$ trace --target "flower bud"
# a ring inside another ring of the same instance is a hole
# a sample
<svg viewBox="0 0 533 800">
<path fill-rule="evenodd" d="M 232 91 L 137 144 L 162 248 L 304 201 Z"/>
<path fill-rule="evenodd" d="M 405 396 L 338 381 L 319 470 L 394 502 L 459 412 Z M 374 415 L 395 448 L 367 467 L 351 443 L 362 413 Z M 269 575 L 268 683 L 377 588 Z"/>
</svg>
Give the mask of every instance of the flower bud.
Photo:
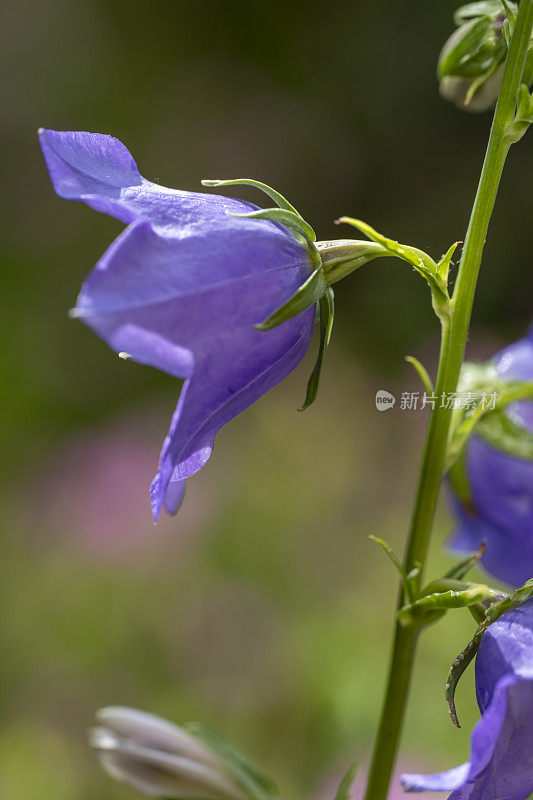
<svg viewBox="0 0 533 800">
<path fill-rule="evenodd" d="M 96 714 L 98 725 L 89 731 L 89 741 L 105 771 L 114 778 L 153 798 L 186 798 L 190 800 L 249 800 L 250 796 L 237 781 L 223 758 L 207 745 L 181 728 L 154 715 L 125 707 L 108 707 L 101 710 Z"/>
<path fill-rule="evenodd" d="M 507 54 L 507 45 L 504 29 L 507 17 L 501 4 L 474 3 L 459 9 L 455 16 L 458 27 L 445 43 L 440 53 L 437 72 L 440 83 L 441 96 L 463 109 L 475 112 L 485 111 L 495 103 L 501 84 L 503 73 L 503 63 Z"/>
<path fill-rule="evenodd" d="M 500 90 L 503 76 L 503 64 L 472 92 L 475 79 L 451 75 L 442 78 L 439 85 L 439 93 L 446 100 L 450 101 L 459 108 L 474 113 L 480 113 L 488 110 L 494 106 Z"/>
</svg>

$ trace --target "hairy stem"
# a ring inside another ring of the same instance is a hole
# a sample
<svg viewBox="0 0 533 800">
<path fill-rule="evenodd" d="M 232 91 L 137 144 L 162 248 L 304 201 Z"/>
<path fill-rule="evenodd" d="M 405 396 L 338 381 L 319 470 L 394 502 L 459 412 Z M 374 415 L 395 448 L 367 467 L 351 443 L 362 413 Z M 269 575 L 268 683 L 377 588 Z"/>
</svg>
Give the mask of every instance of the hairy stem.
<svg viewBox="0 0 533 800">
<path fill-rule="evenodd" d="M 522 0 L 511 43 L 481 175 L 466 236 L 458 275 L 448 316 L 442 318 L 442 339 L 435 393 L 439 398 L 455 391 L 463 359 L 477 280 L 486 236 L 506 158 L 511 142 L 507 132 L 514 118 L 517 97 L 533 26 L 533 0 Z M 409 690 L 419 630 L 413 627 L 403 627 L 396 621 L 387 684 L 366 793 L 365 800 L 385 800 L 396 759 Z M 407 572 L 420 565 L 419 586 L 426 560 L 435 510 L 440 490 L 448 434 L 452 411 L 437 402 L 429 420 L 404 563 Z"/>
</svg>

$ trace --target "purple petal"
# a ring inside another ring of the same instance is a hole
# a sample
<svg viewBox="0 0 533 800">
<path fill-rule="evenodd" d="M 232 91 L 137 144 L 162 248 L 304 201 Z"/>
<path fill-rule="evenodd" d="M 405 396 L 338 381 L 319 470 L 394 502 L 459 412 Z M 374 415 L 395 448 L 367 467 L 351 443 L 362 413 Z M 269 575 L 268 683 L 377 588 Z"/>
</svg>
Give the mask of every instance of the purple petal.
<svg viewBox="0 0 533 800">
<path fill-rule="evenodd" d="M 451 800 L 486 800 L 490 797 L 506 800 L 511 799 L 497 794 L 489 795 L 484 793 L 487 785 L 486 767 L 493 771 L 494 762 L 498 763 L 505 754 L 505 742 L 499 739 L 505 725 L 512 722 L 511 711 L 508 718 L 508 709 L 513 710 L 514 704 L 508 704 L 509 690 L 520 680 L 511 674 L 501 679 L 494 692 L 493 702 L 473 729 L 471 743 L 471 757 L 469 762 L 447 771 L 428 775 L 415 775 L 407 774 L 402 776 L 402 784 L 406 791 L 452 791 Z M 533 684 L 527 681 L 529 693 L 533 687 Z M 527 795 L 519 800 L 526 800 Z"/>
<path fill-rule="evenodd" d="M 217 430 L 285 377 L 303 357 L 311 336 L 315 312 L 312 308 L 268 333 L 257 331 L 253 327 L 293 295 L 309 276 L 312 268 L 308 251 L 282 226 L 267 221 L 236 218 L 230 215 L 246 212 L 256 206 L 223 196 L 172 190 L 142 179 L 128 150 L 114 137 L 77 132 L 40 131 L 41 144 L 54 186 L 61 196 L 82 201 L 131 224 L 108 249 L 84 283 L 74 313 L 118 352 L 123 352 L 142 364 L 149 364 L 185 380 L 162 452 L 158 472 L 151 486 L 151 502 L 156 519 L 163 504 L 173 514 L 183 498 L 184 480 L 199 469 L 209 457 Z"/>
<path fill-rule="evenodd" d="M 470 768 L 470 763 L 468 762 L 459 766 L 446 771 L 429 775 L 417 774 L 410 774 L 406 773 L 401 776 L 401 782 L 402 786 L 406 792 L 439 791 L 452 791 L 462 787 L 468 776 Z"/>
<path fill-rule="evenodd" d="M 214 436 L 221 427 L 284 378 L 303 357 L 311 337 L 315 309 L 311 309 L 269 332 L 256 331 L 254 326 L 290 297 L 311 271 L 306 251 L 277 234 L 269 237 L 269 230 L 257 231 L 255 237 L 232 235 L 233 248 L 223 248 L 226 232 L 212 231 L 210 236 L 192 234 L 183 238 L 163 239 L 146 222 L 142 221 L 133 224 L 113 243 L 84 284 L 75 313 L 117 352 L 124 351 L 139 363 L 149 364 L 186 380 L 161 455 L 159 470 L 151 489 L 152 505 L 156 519 L 165 500 L 170 511 L 176 510 L 182 491 L 175 485 L 202 467 L 212 451 Z"/>
<path fill-rule="evenodd" d="M 126 223 L 141 220 L 148 221 L 160 236 L 170 238 L 212 233 L 214 227 L 234 230 L 238 227 L 240 234 L 258 235 L 266 229 L 271 237 L 276 235 L 299 247 L 285 229 L 268 221 L 250 220 L 235 220 L 228 213 L 246 213 L 258 207 L 253 204 L 220 195 L 174 190 L 146 180 L 141 176 L 133 159 L 126 147 L 112 136 L 85 132 L 62 132 L 44 129 L 39 132 L 41 146 L 55 190 L 61 197 L 82 201 L 94 209 L 114 216 Z"/>
<path fill-rule="evenodd" d="M 521 528 L 500 527 L 493 522 L 486 520 L 476 509 L 466 508 L 458 498 L 452 498 L 451 503 L 459 523 L 448 543 L 451 550 L 463 553 L 476 551 L 484 540 L 487 544 L 487 549 L 481 561 L 482 566 L 488 573 L 513 586 L 521 586 L 532 575 L 533 541 Z"/>
</svg>

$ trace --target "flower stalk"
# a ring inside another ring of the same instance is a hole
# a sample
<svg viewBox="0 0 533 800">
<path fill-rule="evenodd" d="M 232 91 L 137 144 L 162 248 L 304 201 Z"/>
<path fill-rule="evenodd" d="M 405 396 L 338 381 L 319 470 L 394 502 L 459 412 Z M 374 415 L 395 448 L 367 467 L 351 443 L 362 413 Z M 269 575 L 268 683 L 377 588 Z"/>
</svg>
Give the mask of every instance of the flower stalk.
<svg viewBox="0 0 533 800">
<path fill-rule="evenodd" d="M 464 354 L 476 286 L 486 237 L 508 151 L 513 140 L 511 134 L 522 76 L 533 28 L 533 0 L 522 0 L 514 29 L 480 179 L 470 219 L 455 287 L 448 314 L 440 316 L 442 329 L 440 353 L 435 392 L 439 396 L 455 391 Z M 390 658 L 388 679 L 366 792 L 364 800 L 385 800 L 396 758 L 409 691 L 419 630 L 416 626 L 403 626 L 396 620 L 395 634 Z M 420 589 L 443 472 L 452 410 L 435 406 L 430 416 L 420 469 L 419 479 L 404 562 L 405 572 L 409 573 L 416 567 L 420 568 L 416 581 Z M 405 600 L 401 590 L 399 608 Z"/>
</svg>

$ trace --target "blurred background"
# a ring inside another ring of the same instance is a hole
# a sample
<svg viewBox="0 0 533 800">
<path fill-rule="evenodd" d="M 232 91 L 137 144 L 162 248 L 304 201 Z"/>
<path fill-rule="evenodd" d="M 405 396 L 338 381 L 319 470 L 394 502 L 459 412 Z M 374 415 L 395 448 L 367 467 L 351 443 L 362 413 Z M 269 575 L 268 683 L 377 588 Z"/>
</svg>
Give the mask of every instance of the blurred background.
<svg viewBox="0 0 533 800">
<path fill-rule="evenodd" d="M 86 746 L 85 733 L 98 706 L 128 704 L 180 721 L 199 719 L 248 749 L 279 781 L 285 798 L 332 798 L 338 777 L 353 760 L 366 764 L 374 735 L 385 672 L 397 578 L 368 535 L 380 535 L 402 550 L 425 423 L 425 412 L 377 411 L 373 399 L 378 388 L 398 394 L 420 388 L 402 357 L 413 353 L 434 370 L 438 331 L 424 283 L 395 260 L 376 262 L 338 286 L 336 325 L 317 404 L 298 416 L 313 353 L 289 379 L 220 433 L 211 462 L 192 480 L 181 514 L 152 526 L 147 491 L 179 389 L 170 377 L 119 360 L 85 328 L 67 317 L 82 280 L 121 227 L 116 221 L 54 196 L 36 143 L 38 126 L 108 132 L 127 143 L 145 176 L 172 187 L 199 190 L 201 178 L 255 177 L 283 191 L 324 239 L 347 235 L 332 224 L 342 213 L 362 217 L 388 235 L 439 256 L 455 240 L 463 238 L 491 118 L 464 115 L 438 98 L 434 66 L 458 2 L 417 0 L 243 3 L 117 0 L 4 0 L 0 12 L 2 192 L 1 435 L 2 451 L 0 573 L 0 796 L 26 800 L 125 800 L 134 794 L 103 776 Z M 489 238 L 471 331 L 470 357 L 484 357 L 523 333 L 531 318 L 530 235 L 523 175 L 530 174 L 531 154 L 523 143 L 511 153 Z M 473 626 L 466 612 L 457 612 L 423 637 L 402 750 L 403 768 L 446 768 L 467 758 L 470 725 L 476 718 L 470 673 L 458 692 L 463 730 L 452 729 L 442 695 L 448 665 L 469 638 Z M 452 563 L 443 547 L 452 522 L 443 503 L 438 516 L 431 561 L 434 572 Z"/>
</svg>

